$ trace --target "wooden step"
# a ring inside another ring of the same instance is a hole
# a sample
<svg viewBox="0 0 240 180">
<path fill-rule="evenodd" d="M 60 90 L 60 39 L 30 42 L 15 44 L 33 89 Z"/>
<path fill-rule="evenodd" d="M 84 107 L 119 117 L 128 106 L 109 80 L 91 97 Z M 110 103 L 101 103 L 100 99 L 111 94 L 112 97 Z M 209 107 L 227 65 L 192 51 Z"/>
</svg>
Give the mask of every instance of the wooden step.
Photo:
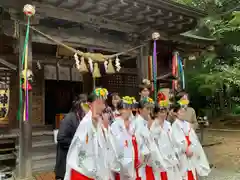
<svg viewBox="0 0 240 180">
<path fill-rule="evenodd" d="M 54 146 L 56 149 L 56 144 L 52 141 L 41 141 L 43 142 L 39 141 L 41 142 L 35 142 L 32 144 L 32 148 L 42 148 L 42 147 L 46 149 L 47 148 L 49 148 L 49 146 Z M 19 145 L 18 146 L 17 144 L 16 149 L 19 150 Z"/>
<path fill-rule="evenodd" d="M 14 153 L 10 153 L 6 154 L 1 154 L 0 157 L 0 161 L 12 160 L 16 159 L 16 157 Z"/>
</svg>

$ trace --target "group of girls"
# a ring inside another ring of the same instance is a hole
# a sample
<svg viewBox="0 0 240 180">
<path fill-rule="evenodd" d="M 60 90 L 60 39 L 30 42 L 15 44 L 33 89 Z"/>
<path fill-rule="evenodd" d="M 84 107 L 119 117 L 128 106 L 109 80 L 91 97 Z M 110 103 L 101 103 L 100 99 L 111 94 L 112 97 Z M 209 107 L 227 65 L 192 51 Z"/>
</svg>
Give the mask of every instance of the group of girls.
<svg viewBox="0 0 240 180">
<path fill-rule="evenodd" d="M 108 93 L 106 89 L 98 88 L 94 90 L 89 101 L 90 110 L 81 121 L 71 143 L 67 157 L 65 180 L 197 180 L 198 176 L 207 176 L 210 172 L 209 164 L 201 145 L 199 142 L 196 134 L 189 123 L 179 118 L 182 114 L 186 105 L 186 101 L 180 98 L 169 107 L 169 102 L 161 92 L 158 97 L 158 101 L 154 102 L 149 96 L 150 81 L 144 80 L 140 88 L 140 99 L 137 103 L 135 98 L 127 96 L 120 98 L 116 93 L 112 97 L 112 113 L 106 110 L 105 102 Z M 171 124 L 165 119 L 170 111 L 175 121 Z"/>
</svg>

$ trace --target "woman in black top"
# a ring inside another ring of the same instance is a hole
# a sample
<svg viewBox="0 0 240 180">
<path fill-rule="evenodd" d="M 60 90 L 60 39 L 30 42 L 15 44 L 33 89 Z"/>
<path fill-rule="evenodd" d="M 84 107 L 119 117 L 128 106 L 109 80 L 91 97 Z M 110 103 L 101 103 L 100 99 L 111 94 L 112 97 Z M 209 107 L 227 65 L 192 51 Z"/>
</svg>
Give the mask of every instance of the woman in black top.
<svg viewBox="0 0 240 180">
<path fill-rule="evenodd" d="M 57 137 L 57 148 L 56 163 L 55 168 L 56 180 L 63 180 L 64 178 L 65 173 L 66 169 L 66 159 L 68 151 L 70 145 L 77 128 L 81 120 L 84 116 L 88 110 L 87 107 L 87 96 L 83 94 L 80 94 L 73 102 L 71 111 L 67 114 L 66 114 L 64 118 L 61 122 L 59 130 Z"/>
</svg>

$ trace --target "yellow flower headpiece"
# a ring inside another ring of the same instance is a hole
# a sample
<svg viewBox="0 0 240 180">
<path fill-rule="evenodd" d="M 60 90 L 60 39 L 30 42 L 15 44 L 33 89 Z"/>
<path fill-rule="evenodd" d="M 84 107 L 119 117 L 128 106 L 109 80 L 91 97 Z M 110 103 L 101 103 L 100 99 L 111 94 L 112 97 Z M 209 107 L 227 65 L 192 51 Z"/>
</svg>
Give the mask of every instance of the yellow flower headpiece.
<svg viewBox="0 0 240 180">
<path fill-rule="evenodd" d="M 181 99 L 177 102 L 182 106 L 187 106 L 189 104 L 189 100 L 185 99 Z"/>
<path fill-rule="evenodd" d="M 161 100 L 163 101 L 159 101 L 158 103 L 160 107 L 168 107 L 169 105 L 169 101 L 167 100 Z"/>
<path fill-rule="evenodd" d="M 123 104 L 124 103 L 130 105 L 135 104 L 136 103 L 136 99 L 133 97 L 127 96 L 126 96 L 122 97 Z"/>
<path fill-rule="evenodd" d="M 103 88 L 96 88 L 94 91 L 94 95 L 98 98 L 107 99 L 108 93 L 107 89 Z"/>
</svg>

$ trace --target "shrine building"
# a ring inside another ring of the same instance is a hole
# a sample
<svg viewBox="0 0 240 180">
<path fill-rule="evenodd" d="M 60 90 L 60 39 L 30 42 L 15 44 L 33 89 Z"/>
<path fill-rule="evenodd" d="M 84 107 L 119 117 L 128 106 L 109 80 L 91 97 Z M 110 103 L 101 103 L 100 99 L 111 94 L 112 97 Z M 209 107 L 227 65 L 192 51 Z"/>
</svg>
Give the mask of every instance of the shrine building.
<svg viewBox="0 0 240 180">
<path fill-rule="evenodd" d="M 19 135 L 12 133 L 19 128 L 20 124 L 16 117 L 19 104 L 19 74 L 18 70 L 26 27 L 26 20 L 24 19 L 23 8 L 25 4 L 31 4 L 35 6 L 36 12 L 30 24 L 41 33 L 31 29 L 28 47 L 29 67 L 33 74 L 32 91 L 30 95 L 31 101 L 29 108 L 30 118 L 27 127 L 30 133 L 37 131 L 43 131 L 52 138 L 52 131 L 55 127 L 55 118 L 57 114 L 68 113 L 74 96 L 80 93 L 90 93 L 94 86 L 103 86 L 111 92 L 118 92 L 122 95 L 138 96 L 138 86 L 143 78 L 148 78 L 148 59 L 152 54 L 152 33 L 157 32 L 161 35 L 157 43 L 157 71 L 161 86 L 169 87 L 169 82 L 161 81 L 161 79 L 172 73 L 171 62 L 173 52 L 177 50 L 183 59 L 198 53 L 213 41 L 190 36 L 184 32 L 194 29 L 199 19 L 207 15 L 202 11 L 167 0 L 64 0 L 0 0 L 0 65 L 1 81 L 0 85 L 1 101 L 1 111 L 0 126 L 15 138 Z M 102 63 L 98 65 L 102 76 L 94 81 L 90 72 L 82 74 L 76 69 L 73 53 L 45 36 L 46 35 L 69 46 L 73 47 L 83 52 L 99 53 L 107 55 L 123 52 L 119 57 L 122 69 L 114 74 L 106 74 Z M 48 160 L 55 157 L 53 145 L 50 149 L 49 156 L 44 159 L 42 154 L 36 151 L 39 147 L 35 145 L 36 137 L 40 142 L 43 133 L 40 138 L 36 136 L 30 138 L 32 150 L 32 162 L 26 161 L 28 165 L 26 174 L 30 174 L 34 171 L 53 168 L 53 164 L 44 165 Z M 42 158 L 36 158 L 39 154 Z"/>
</svg>

